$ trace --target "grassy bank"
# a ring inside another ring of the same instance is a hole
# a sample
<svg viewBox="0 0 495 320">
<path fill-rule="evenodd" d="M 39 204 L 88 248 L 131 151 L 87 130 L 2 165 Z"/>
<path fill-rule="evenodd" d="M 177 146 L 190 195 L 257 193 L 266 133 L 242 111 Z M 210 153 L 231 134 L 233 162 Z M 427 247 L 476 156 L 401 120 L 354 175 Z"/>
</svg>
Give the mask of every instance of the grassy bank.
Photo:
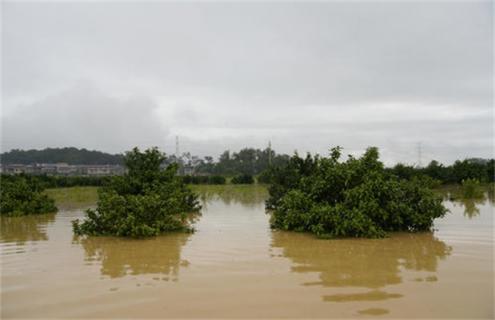
<svg viewBox="0 0 495 320">
<path fill-rule="evenodd" d="M 64 209 L 72 209 L 92 206 L 96 204 L 98 198 L 97 191 L 98 187 L 91 187 L 74 187 L 62 188 L 46 189 L 44 192 L 49 196 L 55 200 L 57 207 Z"/>
</svg>

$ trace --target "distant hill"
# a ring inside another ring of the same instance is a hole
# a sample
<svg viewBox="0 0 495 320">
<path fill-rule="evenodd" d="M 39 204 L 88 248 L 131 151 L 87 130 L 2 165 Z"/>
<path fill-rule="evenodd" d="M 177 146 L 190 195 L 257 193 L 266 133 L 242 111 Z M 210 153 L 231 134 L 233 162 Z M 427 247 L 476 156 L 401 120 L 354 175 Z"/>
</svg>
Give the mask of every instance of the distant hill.
<svg viewBox="0 0 495 320">
<path fill-rule="evenodd" d="M 71 164 L 86 165 L 109 164 L 123 164 L 123 157 L 120 153 L 115 155 L 97 151 L 92 151 L 85 149 L 79 149 L 72 147 L 67 147 L 65 148 L 48 148 L 41 150 L 20 150 L 16 149 L 0 154 L 0 162 L 3 164 L 21 164 L 44 163 L 59 163 L 61 162 Z"/>
</svg>

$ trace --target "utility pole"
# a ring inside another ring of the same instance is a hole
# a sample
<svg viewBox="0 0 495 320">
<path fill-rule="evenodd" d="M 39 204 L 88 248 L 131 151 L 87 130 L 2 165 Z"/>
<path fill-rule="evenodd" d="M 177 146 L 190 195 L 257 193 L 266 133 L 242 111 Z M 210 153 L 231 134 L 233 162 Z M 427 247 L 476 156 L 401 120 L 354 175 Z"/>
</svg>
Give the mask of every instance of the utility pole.
<svg viewBox="0 0 495 320">
<path fill-rule="evenodd" d="M 419 168 L 422 167 L 422 145 L 420 141 L 418 144 L 418 163 L 417 165 Z"/>
<path fill-rule="evenodd" d="M 271 142 L 269 139 L 268 146 L 268 153 L 269 151 L 268 158 L 269 166 L 273 165 L 272 164 L 272 153 Z"/>
<path fill-rule="evenodd" d="M 177 160 L 178 160 L 180 155 L 179 152 L 180 152 L 179 147 L 179 137 L 177 134 L 176 139 L 176 149 L 175 151 Z"/>
</svg>

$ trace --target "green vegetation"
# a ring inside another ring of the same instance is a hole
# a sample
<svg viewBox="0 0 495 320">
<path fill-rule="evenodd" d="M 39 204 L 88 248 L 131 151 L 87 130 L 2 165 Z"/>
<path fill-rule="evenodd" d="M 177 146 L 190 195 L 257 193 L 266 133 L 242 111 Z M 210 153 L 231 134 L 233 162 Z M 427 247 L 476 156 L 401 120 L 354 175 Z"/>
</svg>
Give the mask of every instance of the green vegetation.
<svg viewBox="0 0 495 320">
<path fill-rule="evenodd" d="M 95 205 L 98 199 L 97 187 L 86 187 L 76 187 L 64 188 L 48 189 L 43 192 L 49 196 L 49 197 L 54 199 L 57 207 L 61 209 L 71 209 L 89 207 Z"/>
<path fill-rule="evenodd" d="M 387 170 L 401 178 L 409 180 L 421 176 L 426 176 L 439 181 L 444 184 L 458 183 L 459 184 L 468 179 L 475 179 L 481 182 L 486 183 L 495 182 L 495 175 L 494 171 L 495 167 L 495 160 L 475 159 L 456 160 L 452 166 L 445 166 L 434 160 L 430 162 L 425 168 L 419 168 L 402 164 L 398 164 Z"/>
<path fill-rule="evenodd" d="M 64 188 L 80 186 L 94 186 L 96 187 L 105 185 L 112 178 L 108 176 L 66 176 L 40 175 L 22 174 L 30 183 L 34 183 L 42 189 L 60 188 Z M 2 174 L 0 179 L 8 179 L 13 175 L 6 174 Z"/>
<path fill-rule="evenodd" d="M 272 170 L 268 169 L 259 174 L 256 178 L 257 182 L 261 184 L 270 184 L 272 180 Z"/>
<path fill-rule="evenodd" d="M 21 164 L 44 163 L 60 163 L 93 165 L 100 164 L 123 164 L 123 156 L 119 154 L 115 155 L 97 151 L 91 151 L 84 149 L 79 149 L 72 147 L 68 147 L 66 148 L 48 148 L 41 150 L 21 150 L 15 149 L 1 154 L 1 160 L 3 164 Z"/>
<path fill-rule="evenodd" d="M 351 156 L 344 162 L 340 162 L 341 149 L 337 147 L 332 149 L 330 158 L 313 157 L 309 154 L 304 158 L 294 155 L 286 166 L 273 169 L 273 184 L 269 189 L 270 197 L 267 202 L 267 208 L 273 209 L 271 226 L 278 229 L 310 232 L 322 237 L 384 237 L 388 231 L 425 231 L 430 229 L 435 218 L 442 217 L 446 212 L 439 197 L 435 196 L 422 179 L 416 178 L 409 180 L 401 179 L 384 170 L 383 164 L 378 160 L 379 154 L 377 148 L 369 148 L 359 160 Z"/>
<path fill-rule="evenodd" d="M 17 216 L 33 214 L 40 214 L 57 212 L 54 200 L 42 193 L 43 189 L 37 181 L 28 176 L 22 175 L 13 175 L 11 176 L 2 176 L 0 182 L 1 186 L 0 191 L 0 215 L 13 216 Z"/>
<path fill-rule="evenodd" d="M 252 175 L 246 174 L 240 174 L 242 175 L 238 175 L 232 178 L 231 183 L 234 184 L 252 184 L 254 183 L 254 179 Z"/>
<path fill-rule="evenodd" d="M 218 185 L 222 185 L 226 183 L 226 178 L 222 176 L 217 175 L 209 176 L 198 176 L 184 175 L 186 176 L 182 176 L 183 182 L 187 184 L 205 184 Z"/>
<path fill-rule="evenodd" d="M 110 182 L 99 190 L 97 208 L 87 210 L 87 219 L 82 222 L 77 220 L 73 221 L 73 230 L 76 235 L 109 235 L 129 237 L 144 237 L 153 236 L 170 231 L 191 231 L 189 224 L 192 212 L 198 211 L 200 207 L 196 196 L 183 182 L 181 178 L 176 175 L 177 167 L 174 163 L 163 170 L 159 167 L 165 159 L 165 155 L 161 153 L 155 148 L 141 152 L 136 147 L 131 151 L 126 153 L 124 161 L 128 171 L 125 175 L 112 177 Z"/>
<path fill-rule="evenodd" d="M 467 179 L 462 181 L 462 187 L 463 197 L 466 199 L 475 199 L 482 198 L 484 197 L 484 193 L 482 189 L 481 188 L 480 183 L 478 180 L 474 179 Z"/>
<path fill-rule="evenodd" d="M 202 158 L 185 153 L 180 157 L 173 155 L 165 159 L 165 164 L 177 163 L 180 173 L 194 171 L 194 176 L 184 176 L 186 184 L 223 184 L 224 178 L 242 175 L 256 176 L 259 183 L 272 183 L 271 168 L 284 167 L 289 162 L 290 156 L 285 154 L 278 154 L 270 148 L 261 149 L 251 148 L 243 148 L 237 152 L 225 151 L 220 155 L 216 162 L 213 157 L 209 156 Z M 495 182 L 495 159 L 488 159 L 470 158 L 456 161 L 451 165 L 444 165 L 433 159 L 426 167 L 422 168 L 400 163 L 384 170 L 403 179 L 411 180 L 418 176 L 422 179 L 427 176 L 443 184 L 461 184 L 464 179 L 475 179 L 483 183 Z M 70 147 L 68 148 L 49 148 L 42 150 L 14 150 L 1 154 L 2 164 L 23 164 L 64 162 L 70 164 L 123 164 L 123 155 L 119 154 L 114 155 L 97 151 L 91 151 Z M 100 186 L 105 184 L 106 177 L 45 177 L 40 177 L 46 188 L 80 186 Z"/>
<path fill-rule="evenodd" d="M 37 179 L 40 184 L 45 188 L 62 188 L 80 186 L 102 186 L 106 184 L 110 180 L 110 176 L 60 176 L 38 175 L 34 175 L 32 179 Z"/>
<path fill-rule="evenodd" d="M 224 151 L 220 156 L 217 162 L 214 162 L 212 157 L 206 157 L 200 161 L 196 169 L 200 173 L 204 173 L 228 176 L 234 176 L 244 174 L 253 176 L 261 173 L 269 169 L 270 166 L 280 166 L 285 165 L 290 157 L 284 154 L 277 154 L 270 148 L 261 149 L 249 148 L 244 148 L 237 152 Z"/>
<path fill-rule="evenodd" d="M 245 148 L 237 152 L 226 151 L 221 154 L 218 161 L 214 162 L 212 157 L 207 157 L 203 160 L 199 160 L 196 168 L 197 172 L 227 176 L 233 176 L 243 174 L 258 176 L 258 183 L 271 183 L 271 168 L 282 167 L 286 166 L 291 156 L 284 154 L 278 154 L 269 147 L 263 150 L 251 148 Z M 434 160 L 429 163 L 427 167 L 421 168 L 399 163 L 393 167 L 385 170 L 396 175 L 400 178 L 410 180 L 420 176 L 422 180 L 426 176 L 443 184 L 460 183 L 464 180 L 471 178 L 484 183 L 495 181 L 495 159 L 486 159 L 470 158 L 472 159 L 457 160 L 453 165 L 444 165 Z"/>
</svg>

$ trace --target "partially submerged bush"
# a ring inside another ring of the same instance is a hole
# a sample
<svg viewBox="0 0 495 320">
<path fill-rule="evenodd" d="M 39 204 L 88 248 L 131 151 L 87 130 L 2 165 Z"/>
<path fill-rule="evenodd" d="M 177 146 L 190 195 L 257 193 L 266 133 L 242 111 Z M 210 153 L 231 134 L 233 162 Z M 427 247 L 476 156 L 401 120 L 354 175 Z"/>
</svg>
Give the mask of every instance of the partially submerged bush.
<svg viewBox="0 0 495 320">
<path fill-rule="evenodd" d="M 242 174 L 232 178 L 231 182 L 234 184 L 252 184 L 254 183 L 254 179 L 252 175 L 246 174 Z"/>
<path fill-rule="evenodd" d="M 271 226 L 278 229 L 311 232 L 321 237 L 381 237 L 392 231 L 425 231 L 431 229 L 434 219 L 442 216 L 447 212 L 440 201 L 428 187 L 429 182 L 415 177 L 410 181 L 399 178 L 385 171 L 382 163 L 378 160 L 379 156 L 377 148 L 369 148 L 361 158 L 357 159 L 351 156 L 344 162 L 338 162 L 341 155 L 340 148 L 333 148 L 329 158 L 313 157 L 309 153 L 305 159 L 295 154 L 284 168 L 273 168 L 272 177 L 273 184 L 269 187 L 270 197 L 267 202 L 267 209 L 273 209 Z"/>
<path fill-rule="evenodd" d="M 54 200 L 42 193 L 43 189 L 36 180 L 24 175 L 2 175 L 0 183 L 0 214 L 8 216 L 17 216 L 35 214 L 53 213 L 57 211 Z"/>
<path fill-rule="evenodd" d="M 174 163 L 163 170 L 159 168 L 165 159 L 164 155 L 155 148 L 141 152 L 136 147 L 131 151 L 126 153 L 124 161 L 128 171 L 125 175 L 112 177 L 111 181 L 104 187 L 99 190 L 99 199 L 95 210 L 87 209 L 87 218 L 84 222 L 73 221 L 73 230 L 78 235 L 109 235 L 131 237 L 139 237 L 154 236 L 169 231 L 190 231 L 189 221 L 192 213 L 200 208 L 196 195 L 184 184 L 182 179 L 176 175 L 177 167 Z"/>
<path fill-rule="evenodd" d="M 474 179 L 467 179 L 462 181 L 462 189 L 463 197 L 467 199 L 482 198 L 484 197 L 483 191 L 481 188 L 480 183 L 478 180 Z"/>
</svg>

